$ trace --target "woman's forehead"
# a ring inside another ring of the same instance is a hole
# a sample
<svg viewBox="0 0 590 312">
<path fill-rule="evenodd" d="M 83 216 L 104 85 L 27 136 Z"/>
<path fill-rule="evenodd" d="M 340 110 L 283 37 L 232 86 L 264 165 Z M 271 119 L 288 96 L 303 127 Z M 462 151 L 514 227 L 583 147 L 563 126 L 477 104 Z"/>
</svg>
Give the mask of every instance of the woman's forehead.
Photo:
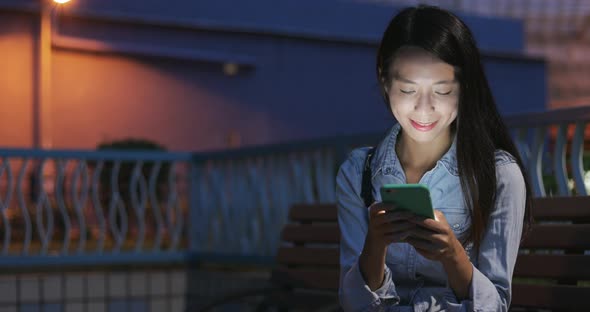
<svg viewBox="0 0 590 312">
<path fill-rule="evenodd" d="M 410 83 L 418 83 L 421 81 L 426 81 L 439 84 L 446 83 L 451 83 L 455 82 L 455 74 L 454 67 L 441 61 L 429 61 L 417 59 L 411 59 L 405 60 L 403 59 L 398 62 L 395 62 L 393 65 L 391 78 L 395 80 Z"/>
<path fill-rule="evenodd" d="M 407 80 L 412 80 L 412 76 L 436 76 L 442 79 L 454 79 L 455 70 L 453 66 L 445 62 L 426 50 L 416 47 L 404 47 L 398 51 L 391 66 L 392 78 L 395 77 L 404 78 Z"/>
</svg>

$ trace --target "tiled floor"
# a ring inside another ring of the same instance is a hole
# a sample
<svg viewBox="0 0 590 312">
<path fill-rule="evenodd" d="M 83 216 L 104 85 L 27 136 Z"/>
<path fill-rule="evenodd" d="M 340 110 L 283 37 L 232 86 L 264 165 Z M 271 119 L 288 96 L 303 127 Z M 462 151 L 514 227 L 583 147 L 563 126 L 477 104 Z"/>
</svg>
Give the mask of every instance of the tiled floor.
<svg viewBox="0 0 590 312">
<path fill-rule="evenodd" d="M 184 312 L 186 305 L 198 306 L 216 296 L 236 290 L 263 286 L 268 280 L 268 273 L 263 271 L 254 272 L 189 270 L 182 268 L 156 270 L 121 270 L 109 272 L 104 271 L 55 273 L 44 273 L 9 275 L 0 275 L 0 312 L 144 312 L 161 311 Z"/>
</svg>

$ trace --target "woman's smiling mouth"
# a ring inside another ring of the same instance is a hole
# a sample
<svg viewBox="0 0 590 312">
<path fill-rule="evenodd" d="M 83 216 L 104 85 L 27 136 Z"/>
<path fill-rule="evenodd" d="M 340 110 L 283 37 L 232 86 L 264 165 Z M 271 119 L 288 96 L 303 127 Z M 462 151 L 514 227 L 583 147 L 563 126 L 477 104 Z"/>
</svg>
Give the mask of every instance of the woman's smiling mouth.
<svg viewBox="0 0 590 312">
<path fill-rule="evenodd" d="M 436 126 L 437 122 L 438 121 L 427 123 L 423 123 L 415 121 L 410 119 L 412 125 L 416 130 L 426 132 L 424 131 L 429 131 L 433 129 Z"/>
</svg>

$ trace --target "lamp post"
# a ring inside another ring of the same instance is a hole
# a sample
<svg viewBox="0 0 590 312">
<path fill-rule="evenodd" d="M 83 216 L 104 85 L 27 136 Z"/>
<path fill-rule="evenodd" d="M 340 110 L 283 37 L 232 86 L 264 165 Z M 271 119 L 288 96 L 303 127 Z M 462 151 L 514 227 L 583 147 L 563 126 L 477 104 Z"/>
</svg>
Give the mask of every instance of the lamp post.
<svg viewBox="0 0 590 312">
<path fill-rule="evenodd" d="M 33 137 L 33 144 L 35 148 L 42 148 L 47 149 L 53 146 L 52 138 L 51 115 L 51 75 L 52 39 L 53 15 L 57 6 L 61 5 L 71 0 L 40 0 L 40 10 L 39 39 L 37 43 L 35 82 L 34 88 L 35 92 L 34 96 Z"/>
<path fill-rule="evenodd" d="M 58 6 L 71 0 L 40 0 L 40 18 L 38 32 L 39 37 L 35 47 L 33 86 L 33 148 L 39 148 L 48 149 L 53 146 L 51 128 L 51 65 L 53 13 Z M 33 163 L 33 173 L 30 175 L 31 199 L 36 202 L 43 187 L 43 169 L 38 160 Z"/>
</svg>

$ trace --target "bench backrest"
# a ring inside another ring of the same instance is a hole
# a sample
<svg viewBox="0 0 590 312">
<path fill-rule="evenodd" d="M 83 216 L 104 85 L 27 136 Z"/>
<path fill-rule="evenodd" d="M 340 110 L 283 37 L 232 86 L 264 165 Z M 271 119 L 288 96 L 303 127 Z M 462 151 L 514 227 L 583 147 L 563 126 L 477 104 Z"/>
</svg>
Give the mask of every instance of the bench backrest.
<svg viewBox="0 0 590 312">
<path fill-rule="evenodd" d="M 525 238 L 521 246 L 514 274 L 512 306 L 549 309 L 553 308 L 583 310 L 590 310 L 590 233 L 590 196 L 569 197 L 535 198 L 533 204 L 533 212 L 536 222 L 531 231 Z M 337 221 L 337 208 L 333 203 L 322 205 L 296 205 L 291 208 L 289 217 L 290 223 L 285 226 L 282 232 L 282 245 L 279 249 L 277 257 L 278 266 L 273 275 L 274 280 L 290 287 L 297 288 L 330 290 L 334 291 L 338 290 L 339 270 L 339 255 L 338 246 L 340 237 Z"/>
<path fill-rule="evenodd" d="M 536 222 L 531 231 L 525 238 L 520 247 L 520 252 L 515 269 L 514 276 L 512 306 L 517 306 L 547 309 L 590 311 L 590 254 L 585 252 L 590 250 L 590 197 L 586 196 L 572 197 L 536 198 L 533 203 L 533 212 Z"/>
</svg>

